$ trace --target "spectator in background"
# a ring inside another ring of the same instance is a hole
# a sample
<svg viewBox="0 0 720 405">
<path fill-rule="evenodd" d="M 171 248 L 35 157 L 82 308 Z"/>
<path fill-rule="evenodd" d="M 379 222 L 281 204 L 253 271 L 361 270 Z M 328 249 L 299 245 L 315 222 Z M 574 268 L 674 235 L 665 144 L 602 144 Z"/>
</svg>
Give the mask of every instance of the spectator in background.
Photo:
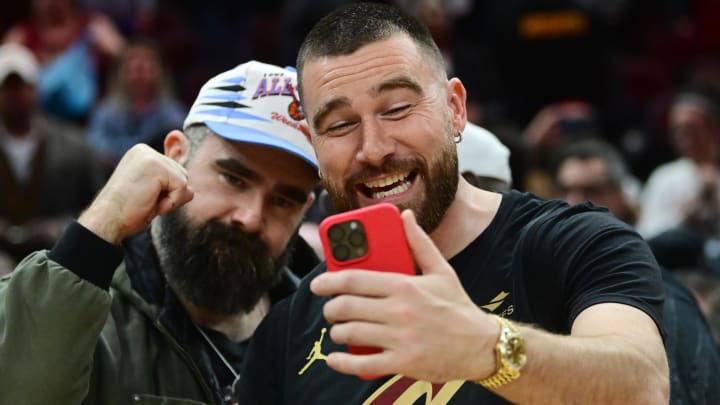
<svg viewBox="0 0 720 405">
<path fill-rule="evenodd" d="M 714 189 L 720 180 L 718 173 L 718 163 L 720 159 L 720 112 L 715 102 L 710 98 L 698 92 L 690 92 L 677 95 L 669 110 L 669 128 L 679 157 L 675 160 L 657 167 L 650 175 L 642 191 L 640 199 L 640 214 L 637 225 L 638 231 L 647 238 L 657 235 L 661 232 L 677 226 L 687 217 L 693 205 L 702 194 L 702 190 L 710 186 Z"/>
<path fill-rule="evenodd" d="M 162 62 L 158 49 L 148 41 L 138 40 L 127 45 L 117 62 L 108 93 L 93 112 L 90 118 L 88 133 L 88 141 L 92 149 L 96 151 L 108 168 L 112 169 L 126 151 L 136 143 L 145 143 L 162 152 L 162 141 L 166 133 L 173 128 L 179 127 L 184 119 L 185 109 L 175 97 L 170 77 Z"/>
<path fill-rule="evenodd" d="M 663 279 L 663 285 L 666 296 L 663 311 L 663 323 L 667 331 L 665 344 L 670 370 L 671 393 L 670 404 L 712 404 L 720 402 L 720 387 L 712 381 L 720 374 L 720 357 L 715 349 L 715 342 L 707 321 L 719 315 L 710 311 L 708 306 L 700 306 L 696 297 L 702 295 L 697 291 L 689 288 L 663 267 L 664 263 L 660 260 Z M 574 205 L 590 201 L 596 205 L 607 207 L 614 215 L 632 225 L 635 218 L 630 190 L 637 185 L 637 180 L 628 173 L 627 167 L 619 152 L 606 142 L 591 139 L 570 144 L 560 151 L 555 178 L 561 198 Z"/>
<path fill-rule="evenodd" d="M 594 204 L 607 207 L 615 216 L 627 223 L 634 224 L 636 219 L 636 211 L 633 196 L 637 196 L 639 181 L 629 174 L 622 157 L 618 151 L 610 145 L 598 139 L 590 139 L 570 144 L 560 151 L 560 156 L 555 176 L 555 183 L 559 193 L 559 197 L 574 205 L 586 201 L 592 201 Z"/>
<path fill-rule="evenodd" d="M 508 139 L 510 145 L 514 145 L 515 159 L 511 161 L 513 172 L 519 182 L 518 188 L 549 199 L 553 194 L 553 161 L 556 151 L 569 143 L 598 136 L 600 128 L 595 107 L 588 103 L 580 100 L 565 100 L 544 106 L 534 115 L 525 129 L 520 139 Z"/>
<path fill-rule="evenodd" d="M 42 67 L 38 81 L 38 91 L 40 103 L 47 112 L 62 118 L 82 121 L 86 119 L 102 87 L 104 71 L 109 60 L 119 55 L 124 45 L 125 40 L 115 27 L 112 21 L 103 14 L 89 12 L 77 5 L 75 0 L 33 0 L 30 16 L 11 27 L 5 36 L 4 41 L 22 44 L 32 51 Z"/>
<path fill-rule="evenodd" d="M 0 46 L 0 248 L 9 252 L 14 259 L 18 260 L 34 250 L 51 247 L 57 237 L 68 221 L 90 202 L 101 184 L 101 172 L 80 131 L 44 117 L 38 108 L 35 87 L 39 68 L 32 53 L 21 45 L 10 43 Z"/>
</svg>

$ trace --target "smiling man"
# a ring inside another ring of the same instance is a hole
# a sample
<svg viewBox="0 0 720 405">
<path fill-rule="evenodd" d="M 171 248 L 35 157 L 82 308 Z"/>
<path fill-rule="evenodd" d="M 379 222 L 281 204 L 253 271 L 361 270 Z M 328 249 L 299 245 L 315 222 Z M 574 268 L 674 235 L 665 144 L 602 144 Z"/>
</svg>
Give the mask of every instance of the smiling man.
<svg viewBox="0 0 720 405">
<path fill-rule="evenodd" d="M 461 80 L 446 77 L 441 56 L 427 29 L 394 8 L 373 3 L 355 3 L 325 16 L 308 34 L 298 54 L 299 89 L 324 183 L 336 207 L 345 210 L 385 202 L 400 206 L 406 234 L 420 275 L 412 276 L 359 269 L 328 273 L 323 266 L 305 278 L 295 295 L 275 306 L 253 336 L 239 393 L 246 403 L 313 404 L 377 404 L 612 403 L 668 403 L 668 371 L 660 327 L 663 297 L 658 268 L 646 244 L 633 230 L 605 212 L 587 206 L 570 207 L 561 201 L 546 201 L 514 191 L 501 194 L 476 189 L 458 175 L 456 144 L 466 124 L 466 94 Z M 345 345 L 375 346 L 384 349 L 379 354 L 349 355 Z M 375 380 L 360 380 L 356 375 L 385 375 Z"/>
<path fill-rule="evenodd" d="M 203 86 L 185 121 L 184 130 L 171 131 L 164 140 L 165 156 L 144 145 L 136 145 L 125 155 L 96 199 L 67 230 L 52 250 L 36 252 L 25 259 L 11 276 L 0 280 L 0 363 L 3 371 L 0 380 L 0 403 L 115 404 L 143 403 L 234 404 L 231 386 L 237 379 L 249 337 L 272 304 L 293 292 L 298 281 L 285 265 L 292 251 L 300 222 L 314 198 L 313 190 L 317 182 L 317 165 L 309 139 L 299 126 L 295 71 L 252 61 L 212 78 Z M 256 90 L 267 89 L 260 97 Z"/>
</svg>

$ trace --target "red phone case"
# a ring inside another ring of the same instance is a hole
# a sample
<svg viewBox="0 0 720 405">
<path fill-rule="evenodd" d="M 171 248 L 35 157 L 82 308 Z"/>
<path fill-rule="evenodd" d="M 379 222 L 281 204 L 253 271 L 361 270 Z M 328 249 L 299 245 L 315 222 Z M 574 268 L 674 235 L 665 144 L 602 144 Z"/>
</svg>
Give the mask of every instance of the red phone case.
<svg viewBox="0 0 720 405">
<path fill-rule="evenodd" d="M 397 207 L 387 203 L 382 203 L 327 217 L 321 222 L 319 230 L 328 271 L 338 271 L 350 268 L 402 273 L 410 275 L 415 275 L 413 259 L 406 239 L 402 222 Z M 331 229 L 334 225 L 347 223 L 351 224 L 354 220 L 364 227 L 365 239 L 367 243 L 367 252 L 358 251 L 359 257 L 352 257 L 345 260 L 338 260 L 333 252 Z M 374 347 L 354 346 L 348 346 L 349 352 L 355 354 L 368 354 L 377 353 L 382 350 Z M 372 379 L 380 376 L 359 376 L 365 379 Z"/>
</svg>

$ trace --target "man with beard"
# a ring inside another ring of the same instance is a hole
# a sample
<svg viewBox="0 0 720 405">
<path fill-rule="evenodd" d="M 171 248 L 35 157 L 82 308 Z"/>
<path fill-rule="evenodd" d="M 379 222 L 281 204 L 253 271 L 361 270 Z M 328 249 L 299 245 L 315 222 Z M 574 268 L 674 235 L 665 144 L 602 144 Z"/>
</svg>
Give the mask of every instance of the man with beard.
<svg viewBox="0 0 720 405">
<path fill-rule="evenodd" d="M 324 182 L 336 208 L 345 210 L 388 201 L 400 207 L 407 238 L 420 274 L 415 276 L 357 269 L 328 273 L 322 267 L 305 277 L 296 293 L 273 308 L 254 334 L 237 392 L 244 403 L 301 404 L 374 404 L 613 403 L 668 403 L 668 370 L 661 329 L 663 295 L 658 268 L 646 244 L 631 228 L 599 209 L 586 205 L 571 207 L 560 201 L 546 201 L 514 191 L 501 194 L 476 189 L 458 175 L 455 143 L 466 124 L 466 90 L 457 78 L 447 79 L 443 59 L 426 28 L 394 8 L 373 3 L 355 3 L 330 13 L 316 24 L 301 46 L 297 62 L 301 98 Z M 378 354 L 352 355 L 344 345 L 381 347 Z M 356 375 L 384 375 L 374 380 L 357 379 Z"/>
<path fill-rule="evenodd" d="M 247 341 L 271 305 L 294 290 L 297 280 L 286 266 L 303 215 L 314 199 L 313 190 L 317 182 L 317 164 L 308 136 L 300 129 L 294 70 L 251 61 L 212 78 L 203 86 L 185 121 L 183 131 L 171 131 L 164 140 L 165 156 L 144 145 L 136 145 L 126 154 L 92 204 L 67 229 L 52 250 L 36 252 L 26 258 L 12 275 L 0 281 L 0 404 L 24 404 L 233 403 L 231 385 L 237 380 Z"/>
</svg>

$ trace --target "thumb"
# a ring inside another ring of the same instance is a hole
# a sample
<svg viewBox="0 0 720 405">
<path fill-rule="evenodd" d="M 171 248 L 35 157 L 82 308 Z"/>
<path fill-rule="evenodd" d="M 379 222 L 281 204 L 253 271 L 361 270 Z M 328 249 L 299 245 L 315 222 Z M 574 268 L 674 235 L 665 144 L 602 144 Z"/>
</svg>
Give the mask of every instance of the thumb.
<svg viewBox="0 0 720 405">
<path fill-rule="evenodd" d="M 444 273 L 450 266 L 437 248 L 434 243 L 417 222 L 414 213 L 409 208 L 400 213 L 409 246 L 416 263 L 422 274 L 433 274 Z"/>
</svg>

